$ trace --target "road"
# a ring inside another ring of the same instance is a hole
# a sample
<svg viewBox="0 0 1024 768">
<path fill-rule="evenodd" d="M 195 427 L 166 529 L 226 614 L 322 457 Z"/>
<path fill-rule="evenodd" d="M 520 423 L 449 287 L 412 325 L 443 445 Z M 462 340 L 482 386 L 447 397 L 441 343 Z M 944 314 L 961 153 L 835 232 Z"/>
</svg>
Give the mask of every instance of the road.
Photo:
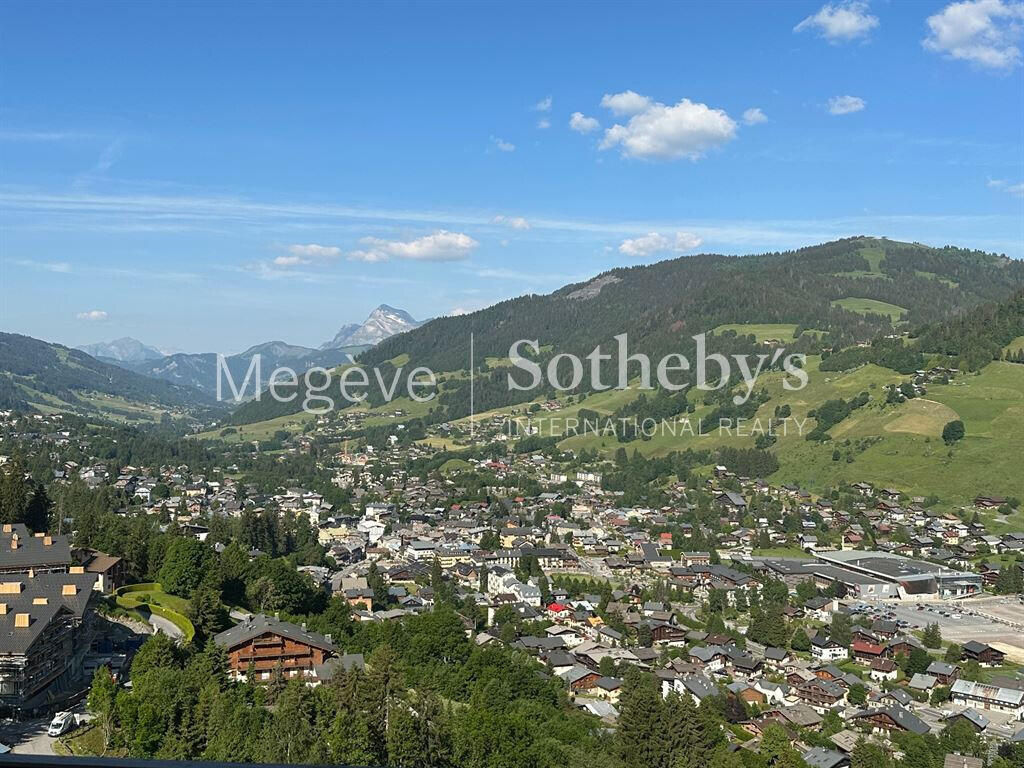
<svg viewBox="0 0 1024 768">
<path fill-rule="evenodd" d="M 177 641 L 183 640 L 183 632 L 171 621 L 163 617 L 151 613 L 148 618 L 149 623 L 158 631 L 162 632 Z"/>
<path fill-rule="evenodd" d="M 46 732 L 50 722 L 49 718 L 0 725 L 0 742 L 12 748 L 12 754 L 54 755 L 53 744 L 57 739 L 47 736 Z"/>
<path fill-rule="evenodd" d="M 23 721 L 0 721 L 0 742 L 12 748 L 12 754 L 47 755 L 54 755 L 53 746 L 57 738 L 48 736 L 47 731 L 52 717 Z M 71 711 L 77 715 L 79 719 L 90 719 L 91 716 L 87 715 L 84 701 L 72 706 Z"/>
</svg>

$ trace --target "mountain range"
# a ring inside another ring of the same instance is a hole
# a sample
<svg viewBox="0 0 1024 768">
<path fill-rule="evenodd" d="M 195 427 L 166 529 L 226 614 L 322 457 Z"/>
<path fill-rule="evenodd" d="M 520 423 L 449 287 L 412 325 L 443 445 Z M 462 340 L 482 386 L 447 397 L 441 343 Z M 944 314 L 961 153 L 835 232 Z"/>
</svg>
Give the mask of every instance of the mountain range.
<svg viewBox="0 0 1024 768">
<path fill-rule="evenodd" d="M 131 363 L 164 358 L 165 353 L 151 346 L 146 345 L 132 337 L 123 337 L 109 342 L 102 342 L 76 347 L 97 359 L 117 363 Z"/>
<path fill-rule="evenodd" d="M 420 327 L 427 321 L 416 321 L 407 311 L 380 304 L 367 318 L 362 324 L 345 324 L 332 339 L 320 345 L 321 350 L 355 346 L 372 346 L 392 336 Z"/>
<path fill-rule="evenodd" d="M 260 354 L 263 377 L 267 376 L 277 367 L 286 366 L 300 372 L 313 367 L 334 367 L 345 363 L 369 347 L 394 335 L 420 327 L 422 323 L 415 320 L 405 311 L 382 304 L 371 312 L 362 324 L 345 324 L 332 338 L 316 349 L 275 340 L 255 345 L 237 355 L 225 356 L 226 364 L 234 381 L 240 387 L 253 357 Z M 131 338 L 123 338 L 111 342 L 88 345 L 80 348 L 102 361 L 118 365 L 141 375 L 195 388 L 209 396 L 216 396 L 217 372 L 217 354 L 212 352 L 202 353 L 180 353 L 164 355 L 154 348 Z"/>
<path fill-rule="evenodd" d="M 20 335 L 0 332 L 0 408 L 31 410 L 41 408 L 84 413 L 101 413 L 130 418 L 137 418 L 171 408 L 211 407 L 216 405 L 214 399 L 192 387 L 154 379 L 113 364 L 99 360 L 82 351 Z"/>
<path fill-rule="evenodd" d="M 615 349 L 615 336 L 626 333 L 630 352 L 641 351 L 656 360 L 677 352 L 693 360 L 696 334 L 717 330 L 716 346 L 723 353 L 756 354 L 765 350 L 760 341 L 744 331 L 749 326 L 789 325 L 790 348 L 810 354 L 868 344 L 876 338 L 910 332 L 945 320 L 982 304 L 1005 300 L 1024 285 L 1024 262 L 985 252 L 949 246 L 941 248 L 871 237 L 854 237 L 792 251 L 740 256 L 700 254 L 640 266 L 617 268 L 545 295 L 524 295 L 466 315 L 442 317 L 373 346 L 360 354 L 360 364 L 386 367 L 392 359 L 404 358 L 407 368 L 425 366 L 436 372 L 465 371 L 472 333 L 477 366 L 489 358 L 505 358 L 517 340 L 537 340 L 541 369 L 557 354 L 570 353 L 584 359 L 594 348 Z M 503 369 L 485 367 L 474 383 L 476 412 L 533 399 L 535 391 L 509 391 Z M 449 419 L 469 414 L 470 377 L 450 377 L 438 400 Z M 235 423 L 253 422 L 284 414 L 298 406 L 266 402 L 242 404 L 231 416 Z M 916 358 L 910 348 L 900 367 Z M 580 390 L 585 392 L 589 378 L 585 376 Z M 601 377 L 608 382 L 613 371 Z"/>
</svg>

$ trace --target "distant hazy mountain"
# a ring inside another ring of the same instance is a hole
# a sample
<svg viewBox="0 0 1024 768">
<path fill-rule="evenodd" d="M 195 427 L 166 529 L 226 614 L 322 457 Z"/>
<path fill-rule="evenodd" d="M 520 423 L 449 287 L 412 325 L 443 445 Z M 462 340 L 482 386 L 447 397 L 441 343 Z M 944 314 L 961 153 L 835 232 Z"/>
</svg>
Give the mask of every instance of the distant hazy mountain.
<svg viewBox="0 0 1024 768">
<path fill-rule="evenodd" d="M 76 348 L 95 358 L 111 361 L 131 363 L 157 359 L 164 357 L 163 353 L 159 350 L 130 337 L 124 337 L 108 342 L 103 342 L 80 346 Z"/>
<path fill-rule="evenodd" d="M 365 349 L 365 345 L 346 346 L 335 349 L 319 350 L 278 341 L 272 341 L 254 346 L 239 354 L 224 357 L 227 367 L 236 386 L 240 388 L 254 356 L 260 354 L 261 374 L 264 386 L 273 370 L 280 366 L 288 367 L 300 373 L 314 366 L 329 368 L 348 362 L 348 355 L 354 356 Z M 197 388 L 205 393 L 215 396 L 217 381 L 217 354 L 212 352 L 198 354 L 180 353 L 161 358 L 123 365 L 131 370 L 149 377 Z M 222 392 L 225 397 L 230 395 L 229 389 Z M 229 386 L 225 379 L 224 386 Z"/>
<path fill-rule="evenodd" d="M 423 323 L 414 319 L 408 312 L 382 304 L 372 311 L 362 325 L 346 324 L 340 329 L 333 339 L 321 345 L 321 350 L 334 349 L 345 346 L 372 346 L 392 336 L 420 327 Z"/>
</svg>

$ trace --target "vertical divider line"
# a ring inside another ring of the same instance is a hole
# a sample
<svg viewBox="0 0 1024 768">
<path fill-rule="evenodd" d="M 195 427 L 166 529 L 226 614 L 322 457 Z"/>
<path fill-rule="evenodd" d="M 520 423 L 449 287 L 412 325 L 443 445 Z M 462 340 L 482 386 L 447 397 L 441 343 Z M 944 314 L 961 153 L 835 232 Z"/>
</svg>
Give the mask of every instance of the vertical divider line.
<svg viewBox="0 0 1024 768">
<path fill-rule="evenodd" d="M 474 359 L 474 335 L 471 330 L 470 337 L 470 414 L 471 439 L 475 439 L 475 382 Z"/>
</svg>

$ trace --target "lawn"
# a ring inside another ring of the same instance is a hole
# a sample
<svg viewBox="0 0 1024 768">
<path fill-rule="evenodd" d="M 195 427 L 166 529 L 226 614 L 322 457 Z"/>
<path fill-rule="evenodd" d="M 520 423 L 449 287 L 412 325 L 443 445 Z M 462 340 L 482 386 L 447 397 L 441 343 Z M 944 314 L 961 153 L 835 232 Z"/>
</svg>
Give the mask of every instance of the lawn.
<svg viewBox="0 0 1024 768">
<path fill-rule="evenodd" d="M 200 439 L 218 440 L 229 443 L 234 443 L 269 440 L 277 431 L 283 431 L 293 434 L 301 433 L 309 422 L 313 420 L 314 415 L 304 412 L 294 413 L 263 421 L 242 425 L 234 425 L 227 427 L 223 427 L 197 434 L 196 437 Z M 226 429 L 233 430 L 224 435 L 220 433 Z"/>
<path fill-rule="evenodd" d="M 900 320 L 901 315 L 907 311 L 905 308 L 885 302 L 867 298 L 847 297 L 830 302 L 833 306 L 837 306 L 850 311 L 865 314 L 871 313 L 890 317 L 892 323 Z"/>
<path fill-rule="evenodd" d="M 115 750 L 109 751 L 105 749 L 102 729 L 92 723 L 88 723 L 72 731 L 58 740 L 54 744 L 54 751 L 58 754 L 64 756 L 96 756 L 117 757 L 124 754 L 122 750 Z"/>
<path fill-rule="evenodd" d="M 724 324 L 713 329 L 713 333 L 720 335 L 727 331 L 733 331 L 738 335 L 743 336 L 754 335 L 756 341 L 760 342 L 771 339 L 790 341 L 794 339 L 796 324 Z"/>
<path fill-rule="evenodd" d="M 1015 353 L 1024 350 L 1024 336 L 1019 336 L 1012 341 L 1004 348 L 1004 352 Z"/>
<path fill-rule="evenodd" d="M 141 583 L 123 587 L 115 593 L 116 604 L 123 609 L 139 612 L 145 621 L 144 611 L 148 610 L 174 623 L 183 633 L 187 641 L 191 641 L 195 631 L 191 622 L 187 617 L 190 610 L 190 603 L 187 599 L 165 593 L 159 583 Z"/>
</svg>

